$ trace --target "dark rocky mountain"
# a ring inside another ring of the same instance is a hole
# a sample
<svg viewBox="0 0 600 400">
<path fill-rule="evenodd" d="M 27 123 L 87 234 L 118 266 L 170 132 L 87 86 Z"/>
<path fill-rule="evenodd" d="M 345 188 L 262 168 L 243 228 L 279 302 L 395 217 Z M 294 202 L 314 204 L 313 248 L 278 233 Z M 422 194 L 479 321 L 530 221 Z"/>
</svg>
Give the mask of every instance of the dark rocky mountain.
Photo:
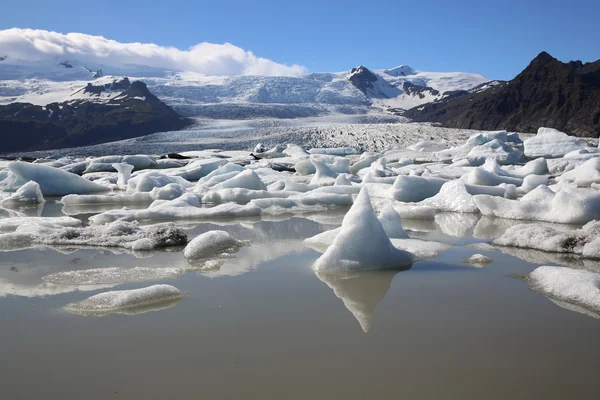
<svg viewBox="0 0 600 400">
<path fill-rule="evenodd" d="M 39 106 L 28 103 L 14 103 L 0 107 L 0 153 L 4 152 L 48 149 L 89 145 L 147 135 L 156 132 L 181 129 L 191 124 L 190 120 L 180 116 L 151 93 L 143 82 L 137 81 L 131 82 L 125 78 L 105 85 L 89 85 L 82 89 L 78 99 L 60 103 L 52 103 L 45 106 Z M 98 100 L 104 94 L 109 97 Z"/>
<path fill-rule="evenodd" d="M 561 62 L 545 52 L 541 52 L 517 77 L 510 81 L 503 82 L 456 96 L 452 96 L 408 110 L 404 115 L 416 121 L 440 122 L 449 127 L 490 130 L 503 129 L 525 132 L 535 132 L 541 126 L 552 127 L 576 136 L 593 137 L 600 137 L 600 60 L 583 64 L 581 61 Z"/>
<path fill-rule="evenodd" d="M 439 95 L 439 91 L 427 86 L 422 86 L 414 84 L 408 81 L 405 82 L 403 82 L 402 88 L 405 93 L 411 95 L 415 95 L 422 99 L 425 98 L 426 91 L 430 93 L 428 94 L 435 96 Z"/>
<path fill-rule="evenodd" d="M 373 72 L 363 66 L 359 66 L 352 69 L 350 73 L 348 78 L 351 83 L 358 89 L 366 95 L 368 89 L 374 89 L 374 83 L 377 82 L 378 78 Z"/>
</svg>

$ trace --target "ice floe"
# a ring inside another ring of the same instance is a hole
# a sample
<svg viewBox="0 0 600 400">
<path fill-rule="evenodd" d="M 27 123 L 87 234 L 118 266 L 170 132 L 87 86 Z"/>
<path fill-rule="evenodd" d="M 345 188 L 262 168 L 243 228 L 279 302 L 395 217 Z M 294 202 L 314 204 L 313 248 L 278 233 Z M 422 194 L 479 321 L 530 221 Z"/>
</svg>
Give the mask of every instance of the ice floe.
<svg viewBox="0 0 600 400">
<path fill-rule="evenodd" d="M 111 291 L 98 294 L 76 303 L 72 303 L 65 306 L 65 310 L 77 314 L 88 316 L 104 316 L 113 313 L 132 315 L 165 308 L 173 305 L 183 297 L 183 293 L 178 289 L 170 285 L 161 284 L 144 288 L 128 290 Z"/>
<path fill-rule="evenodd" d="M 493 245 L 535 249 L 550 252 L 571 253 L 580 255 L 587 258 L 600 258 L 600 221 L 592 221 L 583 226 L 581 229 L 562 231 L 549 226 L 538 224 L 523 224 L 514 226 L 506 230 L 504 234 L 493 241 Z"/>
<path fill-rule="evenodd" d="M 184 256 L 189 259 L 205 258 L 218 253 L 228 252 L 228 253 L 237 251 L 242 246 L 248 245 L 248 242 L 237 240 L 230 236 L 228 232 L 220 230 L 213 230 L 202 234 L 190 241 L 184 250 Z"/>
<path fill-rule="evenodd" d="M 528 281 L 533 289 L 553 299 L 566 302 L 574 307 L 565 307 L 559 303 L 558 305 L 565 308 L 585 314 L 591 314 L 596 318 L 600 318 L 600 274 L 587 271 L 582 271 L 564 267 L 548 266 L 542 266 L 537 268 L 529 274 Z"/>
<path fill-rule="evenodd" d="M 175 278 L 183 273 L 183 269 L 170 267 L 162 268 L 134 267 L 133 268 L 115 267 L 105 267 L 82 270 L 76 270 L 56 272 L 45 276 L 42 278 L 44 282 L 60 285 L 76 285 L 80 286 L 87 285 L 94 285 L 119 284 L 129 282 L 158 281 L 166 279 Z"/>
</svg>

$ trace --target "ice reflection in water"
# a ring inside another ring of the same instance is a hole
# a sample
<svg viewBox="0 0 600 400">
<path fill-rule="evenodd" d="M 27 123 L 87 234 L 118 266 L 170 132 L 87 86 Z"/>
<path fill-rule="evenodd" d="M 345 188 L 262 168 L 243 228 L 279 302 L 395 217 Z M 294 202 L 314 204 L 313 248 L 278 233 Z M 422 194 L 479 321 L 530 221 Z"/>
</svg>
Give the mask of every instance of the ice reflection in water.
<svg viewBox="0 0 600 400">
<path fill-rule="evenodd" d="M 331 288 L 336 296 L 341 299 L 345 306 L 354 316 L 359 323 L 363 331 L 367 333 L 370 329 L 375 310 L 378 305 L 390 289 L 392 280 L 400 271 L 376 271 L 337 273 L 320 272 L 314 271 L 317 277 Z"/>
</svg>

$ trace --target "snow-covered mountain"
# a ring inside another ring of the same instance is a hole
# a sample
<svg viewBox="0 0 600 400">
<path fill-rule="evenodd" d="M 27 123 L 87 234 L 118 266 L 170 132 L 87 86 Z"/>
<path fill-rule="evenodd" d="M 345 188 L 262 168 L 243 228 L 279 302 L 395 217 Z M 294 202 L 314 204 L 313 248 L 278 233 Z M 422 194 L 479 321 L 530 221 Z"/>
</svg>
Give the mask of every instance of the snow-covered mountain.
<svg viewBox="0 0 600 400">
<path fill-rule="evenodd" d="M 142 80 L 152 93 L 184 116 L 239 119 L 258 117 L 279 117 L 316 116 L 328 114 L 363 114 L 371 112 L 386 112 L 400 113 L 404 110 L 442 98 L 450 92 L 471 89 L 490 80 L 480 75 L 467 73 L 422 72 L 403 65 L 392 69 L 374 70 L 361 66 L 348 71 L 335 73 L 312 73 L 296 76 L 209 76 L 193 72 L 169 70 L 141 65 L 95 64 L 74 59 L 53 58 L 40 61 L 26 61 L 6 56 L 0 56 L 0 104 L 24 102 L 40 105 L 73 100 L 105 101 L 110 94 L 97 95 L 82 90 L 90 83 L 94 86 L 102 86 L 127 75 L 132 80 Z"/>
</svg>

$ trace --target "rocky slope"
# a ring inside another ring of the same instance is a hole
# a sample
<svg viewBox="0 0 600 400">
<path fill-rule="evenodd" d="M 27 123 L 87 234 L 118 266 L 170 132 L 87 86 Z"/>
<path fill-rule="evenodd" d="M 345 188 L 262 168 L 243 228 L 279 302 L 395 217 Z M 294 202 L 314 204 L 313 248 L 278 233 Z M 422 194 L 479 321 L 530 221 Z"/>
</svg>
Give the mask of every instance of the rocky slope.
<svg viewBox="0 0 600 400">
<path fill-rule="evenodd" d="M 144 83 L 123 78 L 100 85 L 90 84 L 74 93 L 71 100 L 41 106 L 28 103 L 16 103 L 0 106 L 0 150 L 4 152 L 47 149 L 88 145 L 141 136 L 157 132 L 181 129 L 190 124 L 190 120 L 181 117 L 150 92 Z"/>
<path fill-rule="evenodd" d="M 461 96 L 444 99 L 410 109 L 403 115 L 417 121 L 440 122 L 449 127 L 489 130 L 504 129 L 525 132 L 535 132 L 539 127 L 549 126 L 576 136 L 593 137 L 600 137 L 600 60 L 584 64 L 580 61 L 561 62 L 545 52 L 541 52 L 517 77 L 510 81 L 484 86 Z"/>
</svg>

